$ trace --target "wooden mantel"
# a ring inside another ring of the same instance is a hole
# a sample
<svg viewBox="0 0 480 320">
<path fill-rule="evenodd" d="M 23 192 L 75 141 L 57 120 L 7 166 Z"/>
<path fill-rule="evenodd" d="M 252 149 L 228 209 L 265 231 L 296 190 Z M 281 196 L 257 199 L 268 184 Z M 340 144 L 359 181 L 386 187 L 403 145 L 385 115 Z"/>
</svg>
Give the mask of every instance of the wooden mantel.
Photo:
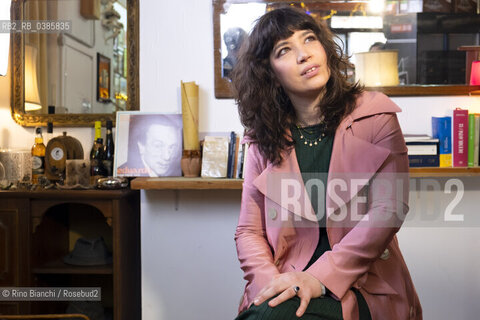
<svg viewBox="0 0 480 320">
<path fill-rule="evenodd" d="M 242 188 L 243 179 L 208 178 L 196 178 L 174 177 L 154 178 L 142 177 L 140 178 L 136 178 L 131 181 L 131 188 L 137 190 L 141 189 L 146 190 L 223 190 L 227 189 L 232 190 L 241 190 Z M 433 177 L 437 178 L 446 177 L 469 177 L 480 176 L 480 167 L 460 168 L 443 168 L 428 167 L 424 168 L 410 168 L 410 178 L 422 178 Z"/>
</svg>

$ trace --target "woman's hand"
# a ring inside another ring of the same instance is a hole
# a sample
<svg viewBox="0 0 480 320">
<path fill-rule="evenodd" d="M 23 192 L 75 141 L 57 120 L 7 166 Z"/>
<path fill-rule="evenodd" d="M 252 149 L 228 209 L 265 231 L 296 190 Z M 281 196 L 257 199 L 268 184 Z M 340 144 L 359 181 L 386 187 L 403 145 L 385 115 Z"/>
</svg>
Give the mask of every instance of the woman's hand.
<svg viewBox="0 0 480 320">
<path fill-rule="evenodd" d="M 268 302 L 268 306 L 274 307 L 291 298 L 297 295 L 301 301 L 300 305 L 296 312 L 296 317 L 301 317 L 304 313 L 311 299 L 314 298 L 320 297 L 322 293 L 322 285 L 319 280 L 310 274 L 305 272 L 289 272 L 278 275 L 275 275 L 269 283 L 257 295 L 254 300 L 254 304 L 258 306 L 259 305 L 268 299 L 278 294 L 278 296 Z M 300 287 L 296 294 L 294 287 Z"/>
</svg>

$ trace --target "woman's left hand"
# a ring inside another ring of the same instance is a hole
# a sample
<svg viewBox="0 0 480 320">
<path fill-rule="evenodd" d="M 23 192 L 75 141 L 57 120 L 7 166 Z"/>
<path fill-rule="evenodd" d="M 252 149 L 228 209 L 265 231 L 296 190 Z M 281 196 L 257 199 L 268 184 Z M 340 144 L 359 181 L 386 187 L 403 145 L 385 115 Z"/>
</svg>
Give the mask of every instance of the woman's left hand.
<svg viewBox="0 0 480 320">
<path fill-rule="evenodd" d="M 268 302 L 268 306 L 274 307 L 289 299 L 290 299 L 296 295 L 300 298 L 301 302 L 299 307 L 296 312 L 296 316 L 300 317 L 304 314 L 311 299 L 314 298 L 320 297 L 322 292 L 322 285 L 319 280 L 310 274 L 305 272 L 288 272 L 274 276 L 270 282 L 258 293 L 254 300 L 254 304 L 258 306 L 259 305 L 270 298 L 278 294 L 278 296 Z M 295 287 L 300 288 L 296 294 Z"/>
</svg>

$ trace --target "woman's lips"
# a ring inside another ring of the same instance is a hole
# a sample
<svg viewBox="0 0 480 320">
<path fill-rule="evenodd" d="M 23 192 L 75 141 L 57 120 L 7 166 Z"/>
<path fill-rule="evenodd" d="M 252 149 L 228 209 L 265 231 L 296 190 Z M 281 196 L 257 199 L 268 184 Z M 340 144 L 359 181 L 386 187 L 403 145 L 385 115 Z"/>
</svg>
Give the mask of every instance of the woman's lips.
<svg viewBox="0 0 480 320">
<path fill-rule="evenodd" d="M 319 66 L 317 65 L 312 65 L 305 68 L 304 69 L 301 74 L 301 76 L 306 76 L 308 78 L 313 76 L 317 74 L 319 69 Z"/>
</svg>

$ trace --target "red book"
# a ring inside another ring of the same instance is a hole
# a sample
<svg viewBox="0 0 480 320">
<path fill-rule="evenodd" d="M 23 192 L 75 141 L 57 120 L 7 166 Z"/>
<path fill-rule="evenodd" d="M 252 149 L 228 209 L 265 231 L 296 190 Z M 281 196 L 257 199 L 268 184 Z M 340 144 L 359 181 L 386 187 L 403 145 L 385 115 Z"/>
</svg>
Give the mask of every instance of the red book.
<svg viewBox="0 0 480 320">
<path fill-rule="evenodd" d="M 452 141 L 453 139 L 453 167 L 468 167 L 468 111 L 460 108 L 456 108 L 453 112 Z"/>
</svg>

